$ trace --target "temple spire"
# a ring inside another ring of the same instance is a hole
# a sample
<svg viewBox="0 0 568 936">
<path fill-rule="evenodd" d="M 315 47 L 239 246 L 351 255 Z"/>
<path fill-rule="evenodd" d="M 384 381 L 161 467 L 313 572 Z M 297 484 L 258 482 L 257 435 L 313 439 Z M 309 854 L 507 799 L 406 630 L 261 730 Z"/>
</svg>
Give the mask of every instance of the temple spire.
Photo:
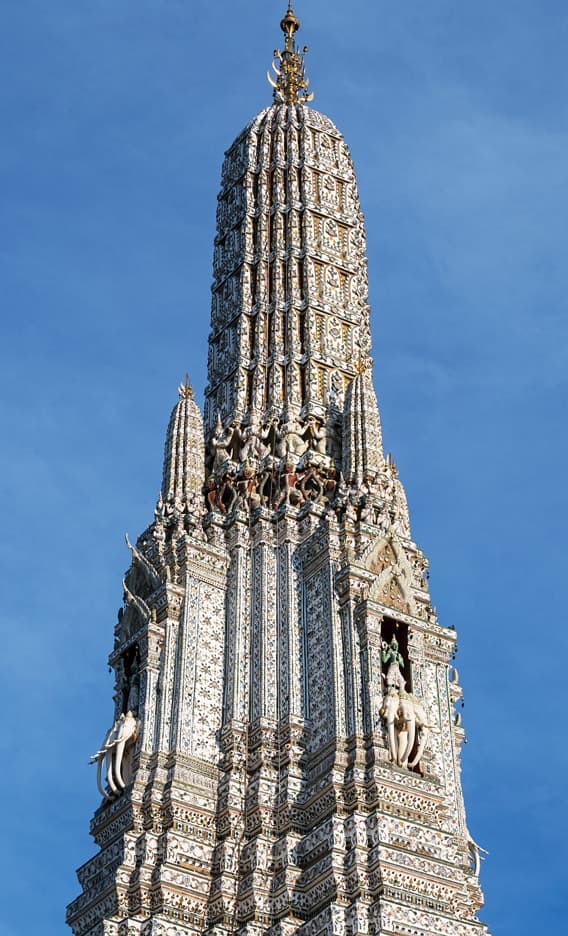
<svg viewBox="0 0 568 936">
<path fill-rule="evenodd" d="M 276 76 L 276 81 L 267 71 L 267 79 L 274 89 L 274 102 L 291 105 L 313 101 L 314 94 L 308 91 L 309 81 L 305 75 L 304 57 L 309 48 L 305 47 L 300 51 L 296 48 L 295 33 L 300 29 L 300 23 L 293 10 L 291 0 L 289 0 L 288 7 L 280 25 L 285 37 L 283 50 L 275 50 L 272 68 Z"/>
<path fill-rule="evenodd" d="M 204 483 L 204 449 L 202 416 L 194 397 L 188 374 L 178 388 L 179 399 L 171 414 L 166 440 L 161 497 L 164 503 L 175 502 L 186 508 L 201 496 Z"/>
<path fill-rule="evenodd" d="M 126 574 L 109 663 L 115 674 L 112 725 L 93 754 L 102 800 L 90 828 L 100 852 L 78 871 L 82 892 L 68 910 L 74 936 L 306 936 L 431 934 L 435 936 L 490 936 L 475 916 L 483 901 L 479 884 L 479 848 L 467 831 L 460 779 L 459 750 L 466 736 L 455 710 L 462 692 L 450 663 L 456 651 L 456 631 L 439 623 L 430 599 L 427 559 L 411 537 L 405 494 L 391 457 L 383 455 L 380 415 L 373 385 L 365 228 L 350 150 L 332 121 L 309 106 L 303 56 L 294 43 L 299 24 L 290 3 L 282 20 L 283 50 L 275 54 L 275 102 L 247 124 L 226 152 L 218 200 L 204 420 L 186 376 L 167 430 L 162 486 L 153 521 L 130 547 L 132 562 Z"/>
<path fill-rule="evenodd" d="M 362 481 L 376 478 L 384 461 L 383 457 L 381 424 L 376 394 L 373 385 L 370 359 L 366 359 L 358 365 L 358 372 L 347 389 L 343 423 L 343 475 L 348 484 L 359 486 Z"/>
</svg>

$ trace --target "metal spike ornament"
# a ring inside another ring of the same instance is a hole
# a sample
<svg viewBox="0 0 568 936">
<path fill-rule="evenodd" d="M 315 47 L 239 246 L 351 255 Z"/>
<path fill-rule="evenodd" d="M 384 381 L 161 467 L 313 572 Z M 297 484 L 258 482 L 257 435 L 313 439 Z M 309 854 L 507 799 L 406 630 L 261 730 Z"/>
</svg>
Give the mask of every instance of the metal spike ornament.
<svg viewBox="0 0 568 936">
<path fill-rule="evenodd" d="M 304 55 L 309 51 L 306 45 L 300 53 L 296 47 L 294 35 L 300 29 L 300 23 L 294 13 L 290 0 L 287 11 L 280 24 L 282 30 L 285 36 L 284 50 L 275 50 L 272 66 L 276 79 L 267 70 L 267 78 L 274 90 L 274 102 L 290 105 L 310 103 L 314 98 L 314 93 L 308 91 L 309 81 L 305 75 Z"/>
<path fill-rule="evenodd" d="M 188 374 L 186 372 L 185 379 L 185 383 L 182 382 L 178 387 L 178 392 L 181 399 L 193 399 L 194 395 L 192 387 L 190 383 Z"/>
</svg>

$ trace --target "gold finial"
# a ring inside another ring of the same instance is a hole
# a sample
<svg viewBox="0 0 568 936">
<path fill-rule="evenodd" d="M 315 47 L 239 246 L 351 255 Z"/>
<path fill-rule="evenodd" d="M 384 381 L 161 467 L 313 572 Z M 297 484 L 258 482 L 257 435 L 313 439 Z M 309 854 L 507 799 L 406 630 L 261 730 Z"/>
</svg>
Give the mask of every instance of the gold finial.
<svg viewBox="0 0 568 936">
<path fill-rule="evenodd" d="M 305 76 L 304 57 L 308 50 L 305 46 L 301 52 L 297 50 L 294 37 L 300 27 L 300 23 L 294 13 L 291 0 L 289 0 L 287 11 L 280 23 L 281 28 L 285 36 L 284 50 L 275 50 L 272 68 L 276 76 L 276 80 L 267 72 L 268 81 L 274 89 L 274 102 L 290 105 L 300 103 L 304 104 L 313 100 L 315 94 L 308 92 L 309 81 Z"/>
<path fill-rule="evenodd" d="M 396 478 L 398 477 L 398 470 L 393 458 L 392 453 L 388 452 L 386 457 L 385 462 L 393 477 Z"/>
<path fill-rule="evenodd" d="M 185 379 L 185 383 L 180 383 L 178 389 L 179 395 L 181 399 L 193 399 L 194 395 L 193 390 L 190 383 L 188 374 L 186 372 Z"/>
<path fill-rule="evenodd" d="M 280 26 L 286 37 L 286 45 L 287 51 L 293 51 L 293 49 L 288 47 L 288 43 L 293 41 L 293 37 L 300 27 L 300 23 L 293 11 L 291 0 L 289 0 L 287 12 L 281 21 Z"/>
</svg>

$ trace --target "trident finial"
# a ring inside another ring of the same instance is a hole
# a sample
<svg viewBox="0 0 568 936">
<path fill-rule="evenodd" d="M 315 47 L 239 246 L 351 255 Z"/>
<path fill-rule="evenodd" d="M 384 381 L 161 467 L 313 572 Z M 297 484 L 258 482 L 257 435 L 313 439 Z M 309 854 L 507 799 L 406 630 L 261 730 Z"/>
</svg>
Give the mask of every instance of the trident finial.
<svg viewBox="0 0 568 936">
<path fill-rule="evenodd" d="M 186 372 L 185 379 L 185 383 L 180 383 L 178 390 L 181 399 L 193 399 L 193 390 L 190 383 L 188 374 Z"/>
<path fill-rule="evenodd" d="M 276 80 L 267 72 L 268 81 L 274 89 L 274 102 L 290 105 L 300 103 L 304 104 L 313 100 L 315 94 L 308 92 L 309 81 L 305 76 L 304 56 L 309 51 L 305 46 L 301 52 L 296 49 L 294 36 L 300 27 L 300 23 L 294 13 L 291 0 L 289 0 L 287 11 L 280 24 L 282 30 L 285 36 L 284 50 L 275 50 L 272 68 L 276 76 Z"/>
</svg>

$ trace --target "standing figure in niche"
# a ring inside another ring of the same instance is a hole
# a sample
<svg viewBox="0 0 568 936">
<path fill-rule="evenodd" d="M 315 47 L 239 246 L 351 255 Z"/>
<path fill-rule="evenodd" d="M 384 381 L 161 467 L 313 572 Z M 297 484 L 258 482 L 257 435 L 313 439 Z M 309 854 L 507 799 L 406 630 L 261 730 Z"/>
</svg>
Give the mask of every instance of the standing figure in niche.
<svg viewBox="0 0 568 936">
<path fill-rule="evenodd" d="M 404 666 L 404 660 L 399 651 L 399 645 L 394 635 L 389 645 L 386 641 L 382 641 L 382 651 L 381 656 L 383 664 L 387 665 L 386 682 L 387 689 L 393 688 L 404 690 L 406 684 L 400 668 Z"/>
<path fill-rule="evenodd" d="M 127 685 L 127 696 L 126 711 L 138 715 L 139 701 L 140 675 L 139 670 L 139 663 L 136 656 L 132 662 L 132 663 Z"/>
</svg>

